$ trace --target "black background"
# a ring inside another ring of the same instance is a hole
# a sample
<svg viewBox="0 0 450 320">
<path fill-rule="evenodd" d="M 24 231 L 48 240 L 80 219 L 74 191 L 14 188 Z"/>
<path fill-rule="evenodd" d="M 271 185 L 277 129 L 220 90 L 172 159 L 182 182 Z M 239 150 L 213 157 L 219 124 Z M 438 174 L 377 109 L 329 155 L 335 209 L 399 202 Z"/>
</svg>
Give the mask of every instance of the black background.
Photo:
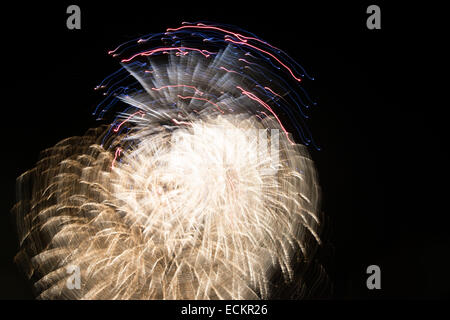
<svg viewBox="0 0 450 320">
<path fill-rule="evenodd" d="M 160 32 L 166 28 L 179 26 L 181 22 L 203 20 L 236 25 L 254 33 L 288 53 L 314 75 L 316 80 L 307 84 L 308 93 L 318 101 L 308 124 L 322 151 L 310 150 L 317 166 L 323 193 L 323 210 L 329 216 L 332 227 L 333 258 L 328 270 L 334 283 L 333 298 L 434 298 L 450 296 L 448 212 L 438 204 L 445 199 L 446 172 L 439 168 L 448 162 L 443 135 L 446 121 L 441 112 L 445 103 L 434 102 L 437 88 L 430 86 L 439 50 L 434 49 L 434 43 L 443 41 L 430 23 L 433 14 L 441 10 L 437 7 L 412 6 L 406 3 L 396 6 L 377 1 L 348 4 L 317 2 L 313 5 L 293 2 L 221 2 L 128 1 L 114 2 L 61 1 L 53 3 L 15 3 L 3 9 L 3 69 L 8 71 L 7 86 L 2 85 L 2 175 L 0 237 L 0 299 L 33 299 L 30 286 L 11 261 L 18 248 L 13 221 L 9 212 L 15 200 L 14 179 L 36 163 L 40 151 L 67 137 L 82 134 L 90 127 L 98 125 L 91 114 L 101 97 L 92 89 L 106 76 L 118 68 L 118 62 L 105 53 L 123 42 L 151 32 Z M 366 267 L 372 264 L 380 265 L 382 274 L 382 290 L 369 291 L 366 286 Z M 82 30 L 67 30 L 66 25 L 66 7 L 77 3 L 81 8 Z M 377 3 L 381 8 L 382 30 L 367 30 L 366 25 L 366 7 Z"/>
</svg>

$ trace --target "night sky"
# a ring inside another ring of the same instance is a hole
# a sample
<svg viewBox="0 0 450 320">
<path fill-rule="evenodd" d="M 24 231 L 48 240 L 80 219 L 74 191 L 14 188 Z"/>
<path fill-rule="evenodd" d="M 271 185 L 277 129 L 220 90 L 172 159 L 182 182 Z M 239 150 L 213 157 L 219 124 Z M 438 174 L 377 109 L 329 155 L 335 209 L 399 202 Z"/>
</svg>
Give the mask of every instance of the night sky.
<svg viewBox="0 0 450 320">
<path fill-rule="evenodd" d="M 285 2 L 199 2 L 140 2 L 126 1 L 94 5 L 85 1 L 60 1 L 56 3 L 13 4 L 4 14 L 19 17 L 9 21 L 6 30 L 3 65 L 9 72 L 7 86 L 3 85 L 2 124 L 2 185 L 0 235 L 0 299 L 33 299 L 31 288 L 12 260 L 19 247 L 10 210 L 15 201 L 15 178 L 35 164 L 41 150 L 67 137 L 84 134 L 87 129 L 98 125 L 91 113 L 103 97 L 93 90 L 101 80 L 119 67 L 118 61 L 108 56 L 107 51 L 126 41 L 151 32 L 160 32 L 169 27 L 178 27 L 183 20 L 192 22 L 202 20 L 236 25 L 283 49 L 317 79 L 305 83 L 306 90 L 318 103 L 310 113 L 307 123 L 321 150 L 309 149 L 318 171 L 323 194 L 322 208 L 329 224 L 331 245 L 327 252 L 327 270 L 334 284 L 333 298 L 369 299 L 388 298 L 434 298 L 450 296 L 448 213 L 440 204 L 446 191 L 444 171 L 437 168 L 448 163 L 443 135 L 445 118 L 439 115 L 444 106 L 432 100 L 434 93 L 427 94 L 434 62 L 433 39 L 427 37 L 420 19 L 421 9 L 389 5 L 375 1 L 349 4 L 318 2 L 314 5 Z M 81 30 L 67 30 L 66 25 L 66 9 L 71 3 L 81 6 Z M 367 30 L 366 25 L 368 4 L 380 4 L 382 30 Z M 381 290 L 368 290 L 366 286 L 366 267 L 373 264 L 381 267 Z"/>
</svg>

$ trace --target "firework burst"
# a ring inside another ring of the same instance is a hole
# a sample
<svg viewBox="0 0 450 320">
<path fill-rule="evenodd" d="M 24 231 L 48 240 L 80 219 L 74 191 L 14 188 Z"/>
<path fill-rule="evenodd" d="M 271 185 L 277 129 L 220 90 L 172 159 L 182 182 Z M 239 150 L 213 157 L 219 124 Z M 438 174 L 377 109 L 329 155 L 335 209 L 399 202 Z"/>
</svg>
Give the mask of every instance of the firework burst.
<svg viewBox="0 0 450 320">
<path fill-rule="evenodd" d="M 291 124 L 304 145 L 296 143 L 276 113 L 282 112 L 293 118 L 303 115 L 310 99 L 300 85 L 303 78 L 310 78 L 301 67 L 280 50 L 253 35 L 223 26 L 187 23 L 179 27 L 128 42 L 108 53 L 120 59 L 123 67 L 104 80 L 96 89 L 104 91 L 105 97 L 94 113 L 101 120 L 119 105 L 128 105 L 109 125 L 89 130 L 84 136 L 69 138 L 44 151 L 36 167 L 20 176 L 17 182 L 18 202 L 15 208 L 21 248 L 16 258 L 34 282 L 40 299 L 265 299 L 273 297 L 280 285 L 294 286 L 298 296 L 308 289 L 302 275 L 308 267 L 320 242 L 319 188 L 315 170 L 305 146 L 314 143 L 305 126 L 293 120 Z M 69 265 L 80 269 L 81 286 L 77 288 L 67 286 Z"/>
</svg>

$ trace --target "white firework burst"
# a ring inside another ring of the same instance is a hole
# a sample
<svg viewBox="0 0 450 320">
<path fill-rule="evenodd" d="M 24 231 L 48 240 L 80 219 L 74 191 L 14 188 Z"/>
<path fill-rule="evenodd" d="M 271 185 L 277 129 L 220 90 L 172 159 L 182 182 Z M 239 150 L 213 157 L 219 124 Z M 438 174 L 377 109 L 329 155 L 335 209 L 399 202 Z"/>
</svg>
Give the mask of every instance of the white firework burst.
<svg viewBox="0 0 450 320">
<path fill-rule="evenodd" d="M 69 138 L 44 151 L 36 167 L 17 179 L 19 201 L 15 207 L 21 247 L 16 259 L 34 281 L 40 299 L 66 298 L 71 299 L 265 299 L 273 297 L 279 282 L 286 285 L 293 284 L 300 292 L 305 290 L 301 275 L 312 259 L 320 241 L 319 188 L 314 166 L 305 147 L 294 142 L 268 104 L 246 89 L 248 78 L 237 72 L 232 72 L 237 53 L 229 47 L 212 58 L 201 53 L 169 54 L 167 62 L 149 58 L 149 67 L 125 66 L 144 90 L 119 97 L 133 109 L 120 115 L 120 121 L 108 128 L 102 127 L 90 130 L 83 136 Z M 81 273 L 81 286 L 75 289 L 66 285 L 70 276 L 67 266 L 77 266 Z M 126 124 L 129 128 L 126 133 L 119 130 Z M 267 111 L 263 119 L 258 108 Z"/>
</svg>

